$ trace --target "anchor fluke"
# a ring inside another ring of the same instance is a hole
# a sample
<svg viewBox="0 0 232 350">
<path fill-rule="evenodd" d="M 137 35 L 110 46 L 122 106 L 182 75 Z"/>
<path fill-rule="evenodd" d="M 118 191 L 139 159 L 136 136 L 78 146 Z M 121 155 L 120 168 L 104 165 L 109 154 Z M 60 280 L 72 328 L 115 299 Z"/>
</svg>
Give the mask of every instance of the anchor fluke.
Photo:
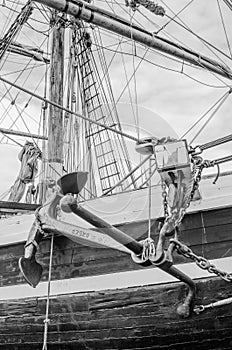
<svg viewBox="0 0 232 350">
<path fill-rule="evenodd" d="M 43 269 L 41 265 L 36 261 L 34 257 L 30 258 L 21 257 L 19 260 L 19 266 L 20 270 L 23 275 L 25 279 L 28 283 L 30 285 L 34 288 L 37 286 L 41 279 Z"/>
<path fill-rule="evenodd" d="M 72 172 L 61 177 L 57 182 L 57 183 L 60 187 L 63 195 L 70 193 L 73 194 L 78 194 L 86 184 L 87 180 L 88 173 L 86 172 Z"/>
</svg>

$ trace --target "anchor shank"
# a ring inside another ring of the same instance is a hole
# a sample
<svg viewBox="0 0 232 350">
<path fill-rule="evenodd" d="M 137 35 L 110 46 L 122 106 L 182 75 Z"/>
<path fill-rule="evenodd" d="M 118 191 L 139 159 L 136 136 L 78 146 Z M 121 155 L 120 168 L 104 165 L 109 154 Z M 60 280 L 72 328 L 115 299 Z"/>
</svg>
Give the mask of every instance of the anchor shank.
<svg viewBox="0 0 232 350">
<path fill-rule="evenodd" d="M 68 196 L 68 200 L 67 204 L 68 204 L 73 213 L 82 218 L 88 222 L 92 225 L 100 229 L 103 233 L 108 235 L 129 249 L 134 253 L 138 255 L 142 253 L 142 248 L 143 248 L 142 244 L 138 242 L 131 237 L 103 220 L 86 209 L 78 205 L 76 200 L 71 196 Z"/>
</svg>

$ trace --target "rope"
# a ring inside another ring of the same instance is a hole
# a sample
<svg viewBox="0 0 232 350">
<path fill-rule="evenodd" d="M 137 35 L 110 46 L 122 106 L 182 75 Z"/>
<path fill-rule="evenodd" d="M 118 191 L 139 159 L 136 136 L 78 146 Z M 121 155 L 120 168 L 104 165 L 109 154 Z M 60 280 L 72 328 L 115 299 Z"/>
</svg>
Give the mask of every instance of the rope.
<svg viewBox="0 0 232 350">
<path fill-rule="evenodd" d="M 230 134 L 226 136 L 212 141 L 199 146 L 198 146 L 202 151 L 218 145 L 232 141 L 232 134 Z"/>
<path fill-rule="evenodd" d="M 139 140 L 135 137 L 118 130 L 111 128 L 113 127 L 108 126 L 96 121 L 91 120 L 90 118 L 86 117 L 79 113 L 72 111 L 67 108 L 64 107 L 41 96 L 22 87 L 0 76 L 0 81 L 2 81 L 13 86 L 14 87 L 34 97 L 51 105 L 69 113 L 75 115 L 80 118 L 94 124 L 118 134 L 134 141 L 138 142 Z"/>
<path fill-rule="evenodd" d="M 204 129 L 215 115 L 222 106 L 231 93 L 232 91 L 232 89 L 230 89 L 224 96 L 219 104 L 203 125 L 200 129 L 196 134 L 192 140 L 191 140 L 189 144 L 191 145 Z"/>
<path fill-rule="evenodd" d="M 229 7 L 230 10 L 232 10 L 232 4 L 230 0 L 223 0 L 225 4 Z"/>
<path fill-rule="evenodd" d="M 51 239 L 50 257 L 49 266 L 48 286 L 47 291 L 47 292 L 46 311 L 44 323 L 44 333 L 43 346 L 42 350 L 47 350 L 47 346 L 48 330 L 48 325 L 50 321 L 49 317 L 49 313 L 50 295 L 51 279 L 52 261 L 53 252 L 54 238 L 54 234 L 52 234 Z"/>
<path fill-rule="evenodd" d="M 151 203 L 152 205 L 151 197 L 152 193 L 151 192 L 151 182 L 152 172 L 151 170 L 152 166 L 151 161 L 151 157 L 150 155 L 149 164 L 149 184 L 148 182 L 149 189 L 148 193 L 149 199 L 148 206 L 149 204 L 148 216 L 149 214 L 148 225 L 148 237 L 150 240 L 151 236 Z"/>
<path fill-rule="evenodd" d="M 218 7 L 220 15 L 223 28 L 227 44 L 230 55 L 232 58 L 232 53 L 230 44 L 228 35 L 226 29 L 225 22 L 223 16 L 222 9 L 221 11 L 221 6 L 219 2 L 219 0 L 217 0 Z"/>
<path fill-rule="evenodd" d="M 228 155 L 230 156 L 224 156 L 226 157 L 219 158 L 213 161 L 214 162 L 214 166 L 215 165 L 221 164 L 229 161 L 232 161 L 232 155 Z"/>
<path fill-rule="evenodd" d="M 181 139 L 183 139 L 193 128 L 205 118 L 207 114 L 213 110 L 213 108 L 217 106 L 217 104 L 219 104 L 225 97 L 226 95 L 227 97 L 228 92 L 228 91 L 222 96 L 209 108 L 208 109 L 203 115 L 199 118 L 198 119 L 185 133 L 181 135 Z"/>
<path fill-rule="evenodd" d="M 214 45 L 196 33 L 178 16 L 182 11 L 182 10 L 176 14 L 166 3 L 165 5 L 171 12 L 174 16 L 175 17 L 171 17 L 166 14 L 164 15 L 168 18 L 184 29 L 200 40 L 205 46 L 207 48 L 222 62 L 223 62 L 219 55 L 218 55 L 212 50 L 215 50 L 226 57 L 231 60 L 231 57 Z M 183 10 L 189 5 L 190 5 L 191 1 L 188 5 L 183 8 Z M 181 22 L 176 21 L 175 18 L 179 18 L 177 19 Z M 160 1 L 164 3 L 163 0 Z M 225 1 L 227 0 L 223 0 Z"/>
</svg>

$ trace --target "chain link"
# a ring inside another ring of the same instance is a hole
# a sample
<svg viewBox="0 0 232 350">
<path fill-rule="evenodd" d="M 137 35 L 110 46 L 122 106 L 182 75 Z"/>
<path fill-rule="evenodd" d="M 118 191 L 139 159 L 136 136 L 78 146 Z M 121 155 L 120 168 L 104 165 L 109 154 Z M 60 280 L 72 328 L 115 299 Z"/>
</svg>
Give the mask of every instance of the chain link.
<svg viewBox="0 0 232 350">
<path fill-rule="evenodd" d="M 170 239 L 170 243 L 174 243 L 179 254 L 194 261 L 201 269 L 206 270 L 210 273 L 216 274 L 219 277 L 228 282 L 232 282 L 232 273 L 230 273 L 223 271 L 219 269 L 213 264 L 205 258 L 201 256 L 196 255 L 190 248 L 176 239 Z"/>
<path fill-rule="evenodd" d="M 196 191 L 199 187 L 199 184 L 201 180 L 202 174 L 202 172 L 204 167 L 205 166 L 201 165 L 199 167 L 195 169 L 195 178 L 192 189 L 190 194 L 190 198 L 189 205 L 193 198 Z"/>
<path fill-rule="evenodd" d="M 163 202 L 164 214 L 166 220 L 169 216 L 168 203 L 167 198 L 167 194 L 165 181 L 162 181 L 161 185 L 162 191 Z"/>
<path fill-rule="evenodd" d="M 192 200 L 201 180 L 203 168 L 207 167 L 205 163 L 201 157 L 194 157 L 193 160 L 194 164 L 193 169 L 193 175 L 195 179 L 194 179 L 191 191 L 189 195 L 189 199 L 188 199 L 183 207 L 178 209 L 172 209 L 169 214 L 169 209 L 167 197 L 168 197 L 167 190 L 167 186 L 164 180 L 161 184 L 162 192 L 163 204 L 165 220 L 166 222 L 169 221 L 170 225 L 179 226 L 187 210 L 190 205 L 191 200 Z"/>
</svg>

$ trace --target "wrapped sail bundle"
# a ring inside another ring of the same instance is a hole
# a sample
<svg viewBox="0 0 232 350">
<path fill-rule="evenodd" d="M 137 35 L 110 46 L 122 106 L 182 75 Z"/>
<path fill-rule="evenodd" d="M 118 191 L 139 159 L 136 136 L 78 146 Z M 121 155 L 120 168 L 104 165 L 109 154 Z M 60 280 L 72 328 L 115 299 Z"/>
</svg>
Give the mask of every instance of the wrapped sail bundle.
<svg viewBox="0 0 232 350">
<path fill-rule="evenodd" d="M 18 157 L 21 162 L 21 166 L 20 169 L 19 174 L 14 184 L 11 188 L 10 192 L 9 201 L 15 202 L 19 202 L 22 198 L 25 192 L 26 186 L 27 184 L 31 184 L 30 191 L 34 189 L 34 180 L 36 175 L 38 171 L 38 159 L 41 158 L 41 152 L 38 147 L 31 142 L 27 141 L 22 149 L 19 154 Z"/>
</svg>

